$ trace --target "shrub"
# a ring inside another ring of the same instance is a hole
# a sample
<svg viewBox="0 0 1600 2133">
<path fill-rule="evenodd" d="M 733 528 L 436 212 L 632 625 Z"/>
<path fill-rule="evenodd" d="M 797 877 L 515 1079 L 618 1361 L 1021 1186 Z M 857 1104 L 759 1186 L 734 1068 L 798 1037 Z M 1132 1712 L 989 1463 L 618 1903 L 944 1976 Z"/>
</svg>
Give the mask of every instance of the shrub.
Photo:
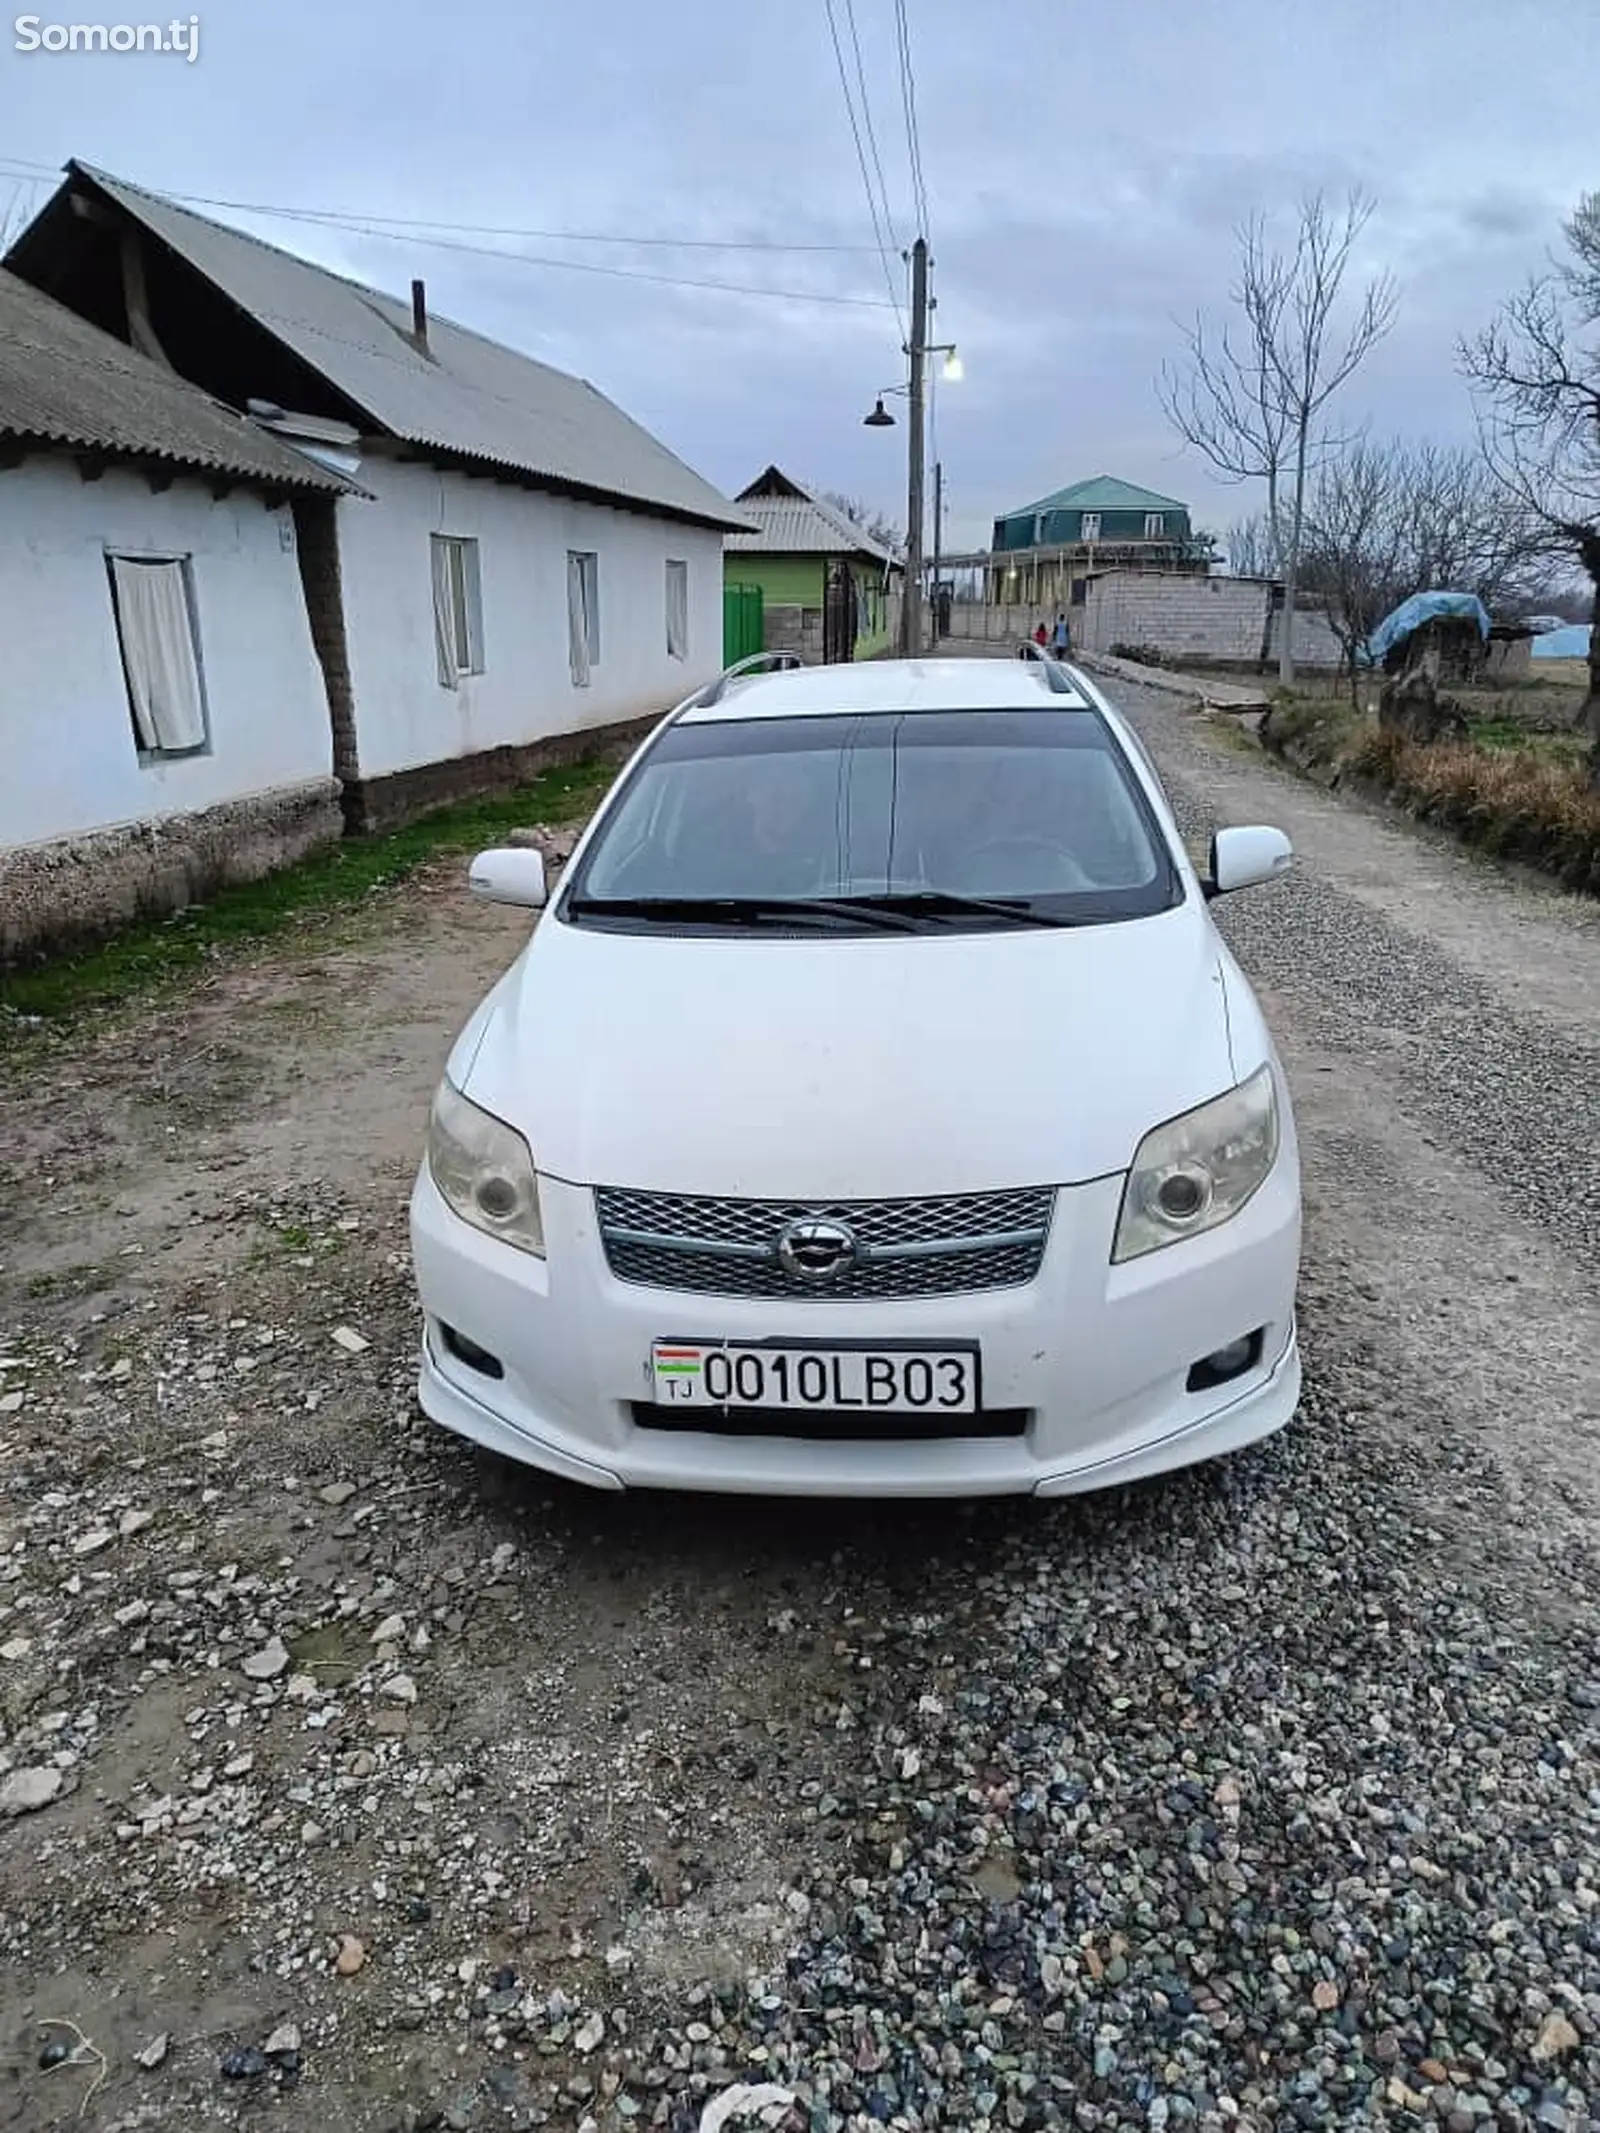
<svg viewBox="0 0 1600 2133">
<path fill-rule="evenodd" d="M 1499 857 L 1525 861 L 1544 868 L 1572 889 L 1600 896 L 1600 793 L 1589 784 L 1585 764 L 1527 750 L 1446 743 L 1423 747 L 1368 729 L 1352 747 L 1347 758 L 1354 772 L 1382 785 L 1415 816 L 1452 829 L 1470 843 Z"/>
<path fill-rule="evenodd" d="M 1377 726 L 1340 700 L 1277 696 L 1259 730 L 1263 745 L 1321 782 L 1335 784 L 1348 775 L 1376 789 L 1417 817 L 1448 829 L 1484 852 L 1540 867 L 1574 890 L 1600 896 L 1600 791 L 1590 784 L 1583 752 L 1525 736 L 1521 746 L 1497 730 L 1484 746 L 1476 738 L 1422 744 Z"/>
</svg>

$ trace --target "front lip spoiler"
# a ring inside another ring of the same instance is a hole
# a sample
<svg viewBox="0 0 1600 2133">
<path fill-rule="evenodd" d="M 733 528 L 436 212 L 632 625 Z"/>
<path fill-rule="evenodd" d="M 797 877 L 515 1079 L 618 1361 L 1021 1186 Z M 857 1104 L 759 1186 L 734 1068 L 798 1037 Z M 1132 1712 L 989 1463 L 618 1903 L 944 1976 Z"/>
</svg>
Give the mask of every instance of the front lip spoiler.
<svg viewBox="0 0 1600 2133">
<path fill-rule="evenodd" d="M 1086 1492 L 1096 1486 L 1113 1487 L 1120 1468 L 1140 1468 L 1147 1459 L 1195 1434 L 1214 1429 L 1236 1409 L 1263 1398 L 1277 1388 L 1286 1366 L 1297 1353 L 1297 1314 L 1291 1318 L 1287 1337 L 1268 1375 L 1237 1398 L 1160 1436 L 1082 1464 L 1058 1468 L 1027 1487 L 1008 1486 L 1000 1493 L 1044 1500 Z M 594 1463 L 511 1424 L 440 1369 L 440 1359 L 426 1328 L 422 1343 L 427 1362 L 451 1397 L 481 1415 L 494 1437 L 513 1435 L 538 1448 L 543 1469 L 585 1486 L 611 1493 L 628 1493 L 635 1487 L 613 1469 Z M 997 1493 L 979 1487 L 973 1495 Z M 1105 1476 L 1097 1485 L 1091 1477 Z"/>
<path fill-rule="evenodd" d="M 1032 1494 L 1042 1498 L 1065 1492 L 1069 1483 L 1074 1492 L 1083 1480 L 1101 1472 L 1113 1477 L 1117 1469 L 1136 1463 L 1181 1441 L 1189 1435 L 1214 1428 L 1235 1409 L 1270 1392 L 1277 1385 L 1287 1362 L 1296 1353 L 1298 1336 L 1297 1315 L 1292 1318 L 1286 1340 L 1266 1377 L 1222 1406 L 1214 1408 L 1175 1429 L 1124 1452 L 1114 1453 L 1055 1473 L 1036 1484 Z"/>
</svg>

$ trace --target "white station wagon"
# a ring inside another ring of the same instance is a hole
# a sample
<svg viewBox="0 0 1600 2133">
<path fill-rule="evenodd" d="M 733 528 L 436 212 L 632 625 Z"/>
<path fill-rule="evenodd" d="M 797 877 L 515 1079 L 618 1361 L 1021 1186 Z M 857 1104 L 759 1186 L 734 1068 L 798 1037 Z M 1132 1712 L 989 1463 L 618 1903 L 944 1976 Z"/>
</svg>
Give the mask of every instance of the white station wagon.
<svg viewBox="0 0 1600 2133">
<path fill-rule="evenodd" d="M 1285 1078 L 1255 996 L 1210 919 L 1209 898 L 1282 874 L 1291 850 L 1275 829 L 1221 829 L 1198 876 L 1141 743 L 1085 676 L 1053 661 L 930 660 L 725 675 L 669 716 L 629 762 L 576 849 L 555 899 L 457 1041 L 438 1090 L 411 1212 L 415 1271 L 425 1316 L 419 1397 L 429 1416 L 498 1452 L 592 1486 L 894 1496 L 1057 1495 L 1131 1481 L 1240 1447 L 1286 1424 L 1300 1396 L 1295 1310 L 1301 1215 L 1297 1146 Z M 537 909 L 547 901 L 541 856 L 523 848 L 481 854 L 470 875 L 481 897 Z"/>
</svg>

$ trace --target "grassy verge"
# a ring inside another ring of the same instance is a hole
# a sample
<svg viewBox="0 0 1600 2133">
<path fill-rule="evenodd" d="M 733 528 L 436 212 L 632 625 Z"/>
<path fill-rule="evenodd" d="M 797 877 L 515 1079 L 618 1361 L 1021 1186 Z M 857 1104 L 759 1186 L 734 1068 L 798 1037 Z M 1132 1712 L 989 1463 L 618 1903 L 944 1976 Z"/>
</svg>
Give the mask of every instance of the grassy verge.
<svg viewBox="0 0 1600 2133">
<path fill-rule="evenodd" d="M 23 1016 L 58 1020 L 149 992 L 225 952 L 350 909 L 408 876 L 430 859 L 480 849 L 516 826 L 573 819 L 591 810 L 616 774 L 615 756 L 552 771 L 520 788 L 456 805 L 389 832 L 351 839 L 259 881 L 235 885 L 178 914 L 136 924 L 93 948 L 36 966 L 0 971 L 0 1049 Z"/>
<path fill-rule="evenodd" d="M 1578 735 L 1531 730 L 1497 704 L 1486 703 L 1465 740 L 1421 745 L 1382 731 L 1343 696 L 1279 693 L 1262 730 L 1263 745 L 1301 771 L 1325 784 L 1352 781 L 1385 795 L 1417 818 L 1448 829 L 1479 851 L 1539 867 L 1570 889 L 1600 896 L 1600 795 L 1588 783 L 1586 739 Z"/>
</svg>

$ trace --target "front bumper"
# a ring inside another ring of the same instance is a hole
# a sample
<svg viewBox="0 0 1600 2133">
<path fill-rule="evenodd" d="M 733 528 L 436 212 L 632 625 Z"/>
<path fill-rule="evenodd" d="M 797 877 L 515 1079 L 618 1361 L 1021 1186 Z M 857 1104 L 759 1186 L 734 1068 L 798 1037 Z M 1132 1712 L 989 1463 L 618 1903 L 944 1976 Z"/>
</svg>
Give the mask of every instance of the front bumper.
<svg viewBox="0 0 1600 2133">
<path fill-rule="evenodd" d="M 621 1282 L 608 1270 L 589 1189 L 541 1179 L 548 1259 L 534 1259 L 478 1232 L 448 1209 L 423 1168 L 411 1201 L 413 1261 L 426 1322 L 418 1394 L 429 1417 L 503 1455 L 597 1488 L 654 1487 L 771 1495 L 922 1497 L 1077 1493 L 1132 1481 L 1233 1451 L 1284 1426 L 1296 1410 L 1301 1383 L 1294 1314 L 1300 1235 L 1299 1174 L 1291 1141 L 1270 1178 L 1239 1216 L 1215 1231 L 1119 1267 L 1108 1260 L 1123 1185 L 1118 1177 L 1060 1190 L 1040 1274 L 1027 1286 L 951 1297 L 841 1302 L 740 1299 L 688 1294 Z M 984 1407 L 1027 1410 L 1022 1436 L 906 1442 L 831 1441 L 658 1430 L 637 1425 L 632 1404 L 652 1397 L 651 1342 L 662 1338 L 882 1343 L 976 1341 L 981 1348 Z M 1259 1328 L 1263 1336 L 1258 1365 L 1210 1392 L 1185 1389 L 1192 1364 Z M 502 1362 L 498 1380 L 468 1366 L 444 1343 L 442 1325 Z"/>
</svg>

